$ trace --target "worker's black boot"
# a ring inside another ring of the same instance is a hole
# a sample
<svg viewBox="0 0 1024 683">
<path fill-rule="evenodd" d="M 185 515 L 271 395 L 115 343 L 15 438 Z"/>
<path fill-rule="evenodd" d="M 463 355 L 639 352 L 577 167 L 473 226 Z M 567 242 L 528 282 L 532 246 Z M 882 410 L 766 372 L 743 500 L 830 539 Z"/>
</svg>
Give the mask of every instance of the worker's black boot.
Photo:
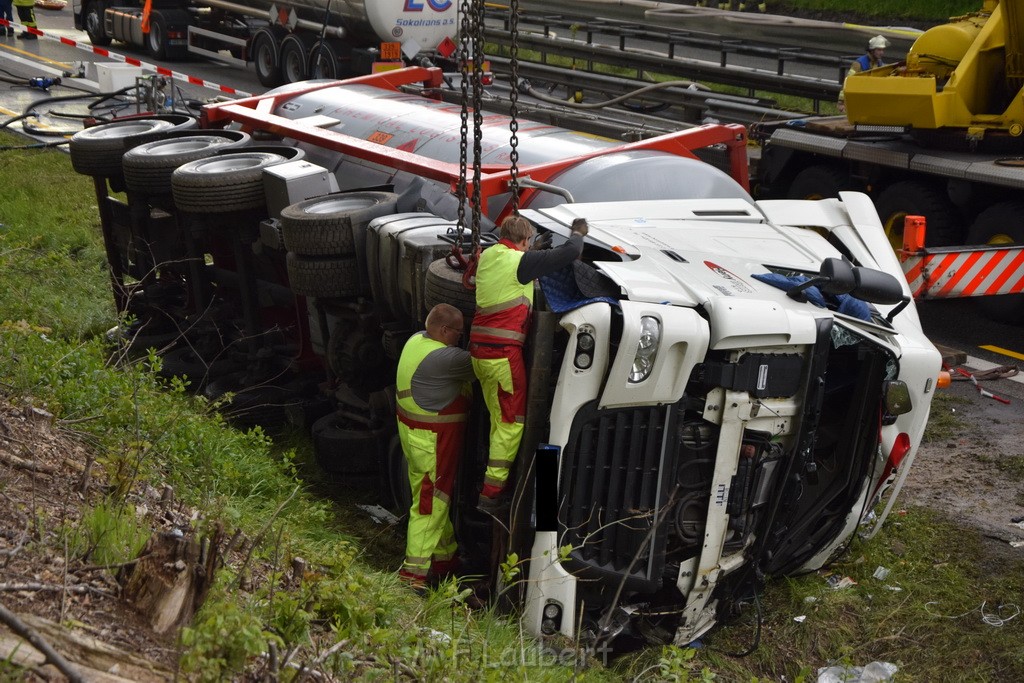
<svg viewBox="0 0 1024 683">
<path fill-rule="evenodd" d="M 25 31 L 17 36 L 18 39 L 29 40 L 37 40 L 38 36 L 29 32 Z"/>
</svg>

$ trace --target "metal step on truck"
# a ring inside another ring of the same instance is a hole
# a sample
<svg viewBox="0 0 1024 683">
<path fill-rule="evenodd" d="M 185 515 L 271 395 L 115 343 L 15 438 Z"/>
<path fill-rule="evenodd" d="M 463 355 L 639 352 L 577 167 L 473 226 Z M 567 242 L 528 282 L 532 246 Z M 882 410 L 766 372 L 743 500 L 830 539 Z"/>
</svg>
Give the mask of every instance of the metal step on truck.
<svg viewBox="0 0 1024 683">
<path fill-rule="evenodd" d="M 747 190 L 746 132 L 738 125 L 709 125 L 628 144 L 518 118 L 514 179 L 509 115 L 482 112 L 478 179 L 466 177 L 459 150 L 466 144 L 461 110 L 437 97 L 445 85 L 440 70 L 414 67 L 342 82 L 312 82 L 205 108 L 201 121 L 153 117 L 96 125 L 71 139 L 74 168 L 94 177 L 118 304 L 136 322 L 122 331 L 124 344 L 163 349 L 165 371 L 182 375 L 244 425 L 289 420 L 311 428 L 319 462 L 344 482 L 379 486 L 398 511 L 409 508 L 410 492 L 395 434 L 393 387 L 397 354 L 433 304 L 444 301 L 474 313 L 474 294 L 448 262 L 471 257 L 462 213 L 477 190 L 482 248 L 517 196 L 520 213 L 558 242 L 580 216 L 592 226 L 576 267 L 540 282 L 527 345 L 529 396 L 525 434 L 513 473 L 514 493 L 506 531 L 474 508 L 487 454 L 487 409 L 476 399 L 452 505 L 459 545 L 501 593 L 518 599 L 527 631 L 539 637 L 563 634 L 598 648 L 652 642 L 687 644 L 755 599 L 767 578 L 817 570 L 842 554 L 856 534 L 878 531 L 917 452 L 940 376 L 941 357 L 923 333 L 909 289 L 869 197 L 853 191 L 832 199 L 754 201 Z"/>
</svg>

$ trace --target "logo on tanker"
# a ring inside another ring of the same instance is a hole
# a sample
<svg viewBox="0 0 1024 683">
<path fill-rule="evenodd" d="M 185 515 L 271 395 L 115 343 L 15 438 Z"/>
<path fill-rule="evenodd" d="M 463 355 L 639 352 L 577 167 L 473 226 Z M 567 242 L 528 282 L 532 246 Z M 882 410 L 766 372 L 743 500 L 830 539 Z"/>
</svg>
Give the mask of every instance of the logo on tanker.
<svg viewBox="0 0 1024 683">
<path fill-rule="evenodd" d="M 419 12 L 423 11 L 425 5 L 431 9 L 438 12 L 443 12 L 449 9 L 452 5 L 452 0 L 425 0 L 405 0 L 404 12 Z"/>
<path fill-rule="evenodd" d="M 405 28 L 414 27 L 439 26 L 454 26 L 455 19 L 451 17 L 442 17 L 431 19 L 398 19 L 391 31 L 393 37 L 398 38 L 402 36 Z M 452 0 L 405 0 L 403 13 L 422 13 L 426 7 L 438 13 L 445 13 L 454 6 Z"/>
</svg>

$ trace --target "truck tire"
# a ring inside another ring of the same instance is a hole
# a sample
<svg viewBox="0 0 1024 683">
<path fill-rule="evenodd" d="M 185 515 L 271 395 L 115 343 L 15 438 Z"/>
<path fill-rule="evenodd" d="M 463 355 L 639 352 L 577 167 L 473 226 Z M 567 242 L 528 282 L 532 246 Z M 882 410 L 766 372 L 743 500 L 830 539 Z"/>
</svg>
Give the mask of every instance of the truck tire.
<svg viewBox="0 0 1024 683">
<path fill-rule="evenodd" d="M 1021 219 L 1024 214 L 1024 201 L 1011 201 L 993 205 L 980 213 L 976 218 L 968 231 L 965 244 L 997 246 L 1024 245 L 1024 228 L 1021 224 Z M 987 317 L 998 322 L 1009 324 L 1019 324 L 1024 322 L 1024 294 L 980 297 L 976 299 L 978 306 Z"/>
<path fill-rule="evenodd" d="M 341 52 L 335 42 L 330 40 L 316 41 L 311 50 L 308 71 L 310 78 L 337 80 L 341 77 Z"/>
<path fill-rule="evenodd" d="M 142 144 L 125 152 L 122 162 L 127 190 L 150 195 L 171 194 L 171 178 L 174 170 L 185 163 L 213 155 L 218 150 L 241 147 L 248 143 L 250 136 L 242 131 L 201 131 L 193 135 L 164 139 Z"/>
<path fill-rule="evenodd" d="M 904 220 L 907 215 L 923 215 L 927 221 L 926 246 L 933 247 L 949 246 L 961 243 L 961 232 L 958 226 L 957 211 L 947 197 L 929 184 L 915 180 L 896 182 L 882 191 L 875 203 L 882 225 L 889 240 L 895 250 L 902 249 Z"/>
<path fill-rule="evenodd" d="M 113 39 L 105 33 L 104 20 L 103 16 L 105 8 L 105 4 L 99 0 L 95 0 L 86 4 L 83 13 L 82 25 L 90 40 L 91 44 L 102 47 L 109 46 Z"/>
<path fill-rule="evenodd" d="M 172 120 L 158 118 L 140 118 L 103 124 L 84 129 L 74 134 L 69 144 L 69 150 L 73 168 L 80 174 L 93 176 L 118 177 L 122 175 L 122 158 L 125 153 L 125 138 L 161 131 L 169 131 L 178 128 Z"/>
<path fill-rule="evenodd" d="M 317 463 L 327 472 L 338 475 L 356 477 L 363 483 L 371 483 L 363 480 L 371 478 L 373 485 L 377 483 L 380 472 L 380 463 L 379 444 L 382 437 L 380 430 L 356 429 L 340 413 L 331 413 L 317 420 L 311 428 L 314 453 Z"/>
<path fill-rule="evenodd" d="M 398 436 L 394 435 L 390 440 L 387 453 L 387 477 L 390 490 L 391 504 L 392 509 L 400 516 L 407 515 L 412 505 L 412 493 L 408 473 L 408 465 Z"/>
<path fill-rule="evenodd" d="M 357 295 L 361 290 L 359 270 L 356 259 L 352 257 L 334 258 L 305 258 L 289 252 L 285 258 L 291 291 L 300 296 L 327 298 L 342 298 Z"/>
<path fill-rule="evenodd" d="M 179 210 L 197 213 L 220 213 L 265 207 L 266 202 L 262 177 L 265 168 L 286 161 L 285 157 L 279 154 L 256 152 L 239 152 L 231 154 L 216 155 L 186 163 L 175 170 L 172 175 L 172 190 L 175 204 Z"/>
<path fill-rule="evenodd" d="M 791 199 L 817 200 L 838 197 L 840 191 L 853 190 L 854 186 L 849 174 L 838 166 L 826 164 L 808 166 L 797 174 L 786 196 Z"/>
<path fill-rule="evenodd" d="M 255 35 L 251 43 L 252 59 L 258 79 L 262 85 L 268 88 L 273 88 L 283 84 L 280 59 L 280 43 L 272 30 L 268 29 L 261 29 Z"/>
<path fill-rule="evenodd" d="M 444 259 L 438 259 L 429 266 L 426 276 L 424 292 L 425 308 L 429 310 L 438 303 L 448 303 L 459 309 L 464 315 L 467 322 L 471 319 L 475 312 L 475 292 L 464 287 L 462 281 L 463 272 L 452 269 Z"/>
<path fill-rule="evenodd" d="M 291 33 L 282 40 L 280 54 L 280 65 L 283 79 L 285 83 L 294 83 L 308 79 L 309 49 L 306 41 L 297 34 Z"/>
<path fill-rule="evenodd" d="M 165 19 L 158 11 L 151 12 L 149 33 L 145 35 L 145 46 L 148 54 L 154 58 L 162 60 L 168 57 L 167 41 L 168 37 L 167 23 Z"/>
<path fill-rule="evenodd" d="M 356 234 L 365 230 L 368 223 L 375 218 L 395 212 L 398 195 L 384 192 L 351 192 L 320 197 L 299 202 L 286 207 L 281 213 L 281 227 L 286 249 L 300 255 L 321 256 L 343 256 L 353 254 L 357 241 Z"/>
</svg>

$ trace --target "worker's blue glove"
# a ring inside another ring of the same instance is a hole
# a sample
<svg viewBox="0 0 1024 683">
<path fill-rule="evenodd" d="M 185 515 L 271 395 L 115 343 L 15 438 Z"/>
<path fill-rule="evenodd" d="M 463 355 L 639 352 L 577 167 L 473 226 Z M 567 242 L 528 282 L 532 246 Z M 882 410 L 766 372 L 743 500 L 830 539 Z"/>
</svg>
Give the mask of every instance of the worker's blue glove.
<svg viewBox="0 0 1024 683">
<path fill-rule="evenodd" d="M 537 234 L 530 247 L 530 251 L 537 250 L 541 250 L 550 248 L 552 243 L 552 233 L 548 232 Z"/>
</svg>

